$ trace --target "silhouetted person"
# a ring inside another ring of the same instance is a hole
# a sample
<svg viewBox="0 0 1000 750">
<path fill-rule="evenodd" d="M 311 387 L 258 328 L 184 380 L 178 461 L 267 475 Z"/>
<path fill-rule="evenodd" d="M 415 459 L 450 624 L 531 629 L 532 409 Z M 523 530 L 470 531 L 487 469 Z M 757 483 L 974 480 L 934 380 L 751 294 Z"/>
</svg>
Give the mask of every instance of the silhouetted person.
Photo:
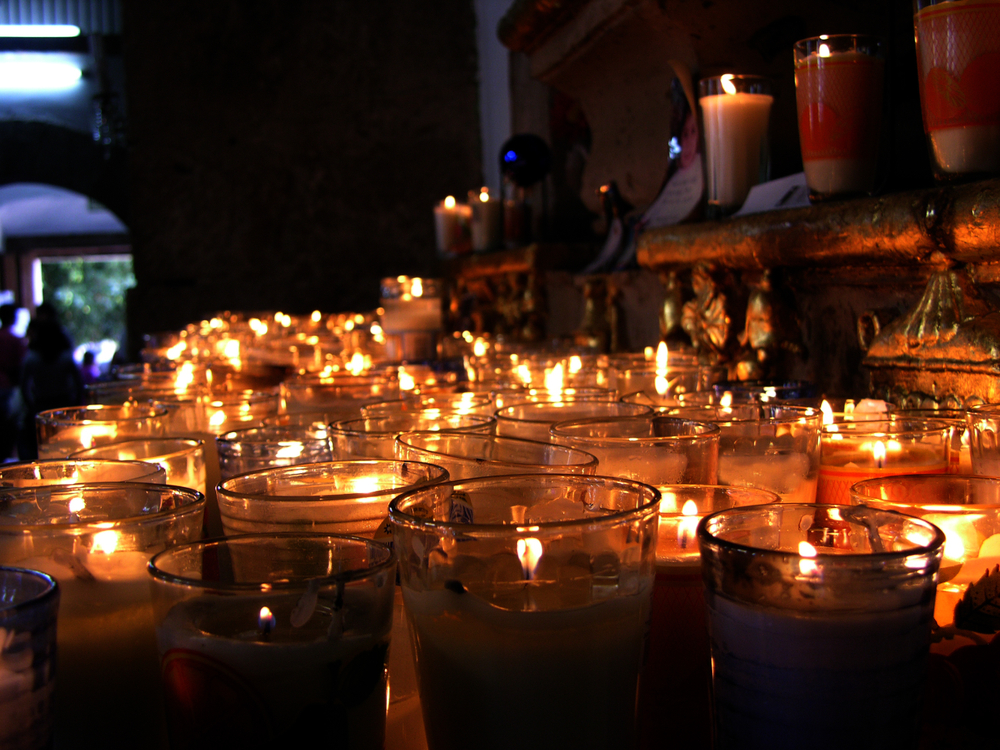
<svg viewBox="0 0 1000 750">
<path fill-rule="evenodd" d="M 18 391 L 21 378 L 21 370 L 26 351 L 26 341 L 12 331 L 17 315 L 17 306 L 12 304 L 0 305 L 0 461 L 4 461 L 12 456 L 17 441 L 21 412 L 23 404 Z"/>
<path fill-rule="evenodd" d="M 80 370 L 81 368 L 82 381 L 85 386 L 95 382 L 100 378 L 101 373 L 100 368 L 97 364 L 95 355 L 93 351 L 88 349 L 83 353 Z"/>
<path fill-rule="evenodd" d="M 25 410 L 18 447 L 19 458 L 23 461 L 37 459 L 37 442 L 34 417 L 40 412 L 52 409 L 80 405 L 83 401 L 83 385 L 80 371 L 74 360 L 72 340 L 60 324 L 52 306 L 44 303 L 36 310 L 36 316 L 28 326 L 28 351 L 24 360 L 21 382 L 21 391 L 25 406 Z"/>
</svg>

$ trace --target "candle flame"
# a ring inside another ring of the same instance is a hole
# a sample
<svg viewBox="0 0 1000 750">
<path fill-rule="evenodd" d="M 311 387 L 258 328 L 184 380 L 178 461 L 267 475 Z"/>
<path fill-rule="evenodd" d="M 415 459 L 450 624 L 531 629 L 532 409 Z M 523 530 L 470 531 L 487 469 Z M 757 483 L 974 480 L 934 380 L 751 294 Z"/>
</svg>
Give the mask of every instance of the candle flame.
<svg viewBox="0 0 1000 750">
<path fill-rule="evenodd" d="M 401 366 L 399 369 L 399 389 L 402 391 L 407 391 L 414 390 L 416 383 L 414 377 L 406 371 L 405 367 Z"/>
<path fill-rule="evenodd" d="M 733 95 L 737 93 L 735 85 L 733 83 L 734 76 L 731 74 L 725 74 L 721 76 L 721 86 L 726 94 Z"/>
<path fill-rule="evenodd" d="M 318 310 L 314 310 L 311 315 L 311 321 L 314 323 L 319 323 L 322 317 L 322 313 Z"/>
<path fill-rule="evenodd" d="M 881 441 L 877 441 L 872 447 L 872 454 L 877 467 L 883 468 L 886 456 L 886 445 Z"/>
<path fill-rule="evenodd" d="M 668 367 L 668 361 L 669 353 L 667 343 L 661 340 L 656 350 L 655 359 L 657 371 L 663 371 L 665 373 Z"/>
<path fill-rule="evenodd" d="M 112 554 L 116 550 L 119 540 L 119 533 L 113 530 L 105 530 L 93 535 L 92 552 L 100 552 L 106 554 Z"/>
<path fill-rule="evenodd" d="M 68 510 L 72 513 L 78 513 L 85 509 L 86 505 L 84 499 L 78 496 L 71 499 L 68 504 Z"/>
<path fill-rule="evenodd" d="M 276 623 L 276 618 L 267 606 L 262 606 L 259 612 L 258 621 L 258 627 L 263 634 L 267 635 L 274 630 Z"/>
<path fill-rule="evenodd" d="M 581 357 L 578 355 L 572 355 L 569 360 L 568 365 L 568 370 L 570 374 L 574 374 L 578 372 L 582 369 L 583 365 Z"/>
<path fill-rule="evenodd" d="M 643 349 L 644 359 L 648 361 L 654 359 L 655 353 L 653 347 L 648 346 Z"/>
<path fill-rule="evenodd" d="M 479 196 L 479 200 L 484 203 L 488 202 L 490 198 L 489 196 L 489 192 L 487 187 L 482 187 Z"/>
<path fill-rule="evenodd" d="M 824 426 L 833 424 L 834 419 L 832 407 L 828 401 L 824 399 L 821 404 L 820 408 L 822 415 L 822 423 Z"/>
<path fill-rule="evenodd" d="M 223 356 L 229 359 L 238 359 L 240 354 L 240 341 L 233 339 L 228 339 L 223 345 Z"/>
<path fill-rule="evenodd" d="M 421 297 L 423 294 L 422 280 L 419 278 L 413 278 L 411 284 L 411 293 L 413 297 Z"/>
<path fill-rule="evenodd" d="M 559 362 L 550 370 L 546 370 L 544 377 L 544 386 L 549 392 L 555 394 L 563 389 L 564 372 L 563 363 Z"/>
<path fill-rule="evenodd" d="M 478 357 L 482 357 L 486 355 L 488 348 L 486 341 L 482 338 L 476 338 L 473 347 L 473 352 L 474 356 Z"/>
<path fill-rule="evenodd" d="M 209 425 L 213 427 L 217 427 L 224 423 L 227 418 L 225 412 L 220 409 L 212 414 L 209 420 Z"/>
<path fill-rule="evenodd" d="M 444 200 L 444 207 L 449 210 L 454 209 L 456 205 L 456 201 L 454 197 L 449 195 Z"/>
<path fill-rule="evenodd" d="M 300 457 L 305 447 L 300 443 L 280 447 L 275 455 L 276 458 L 283 459 L 297 458 Z"/>
<path fill-rule="evenodd" d="M 806 541 L 800 541 L 798 547 L 798 553 L 802 559 L 799 560 L 799 567 L 801 575 L 814 575 L 819 571 L 816 562 L 813 558 L 817 556 L 817 550 L 813 545 Z"/>
<path fill-rule="evenodd" d="M 536 538 L 517 539 L 517 553 L 522 565 L 526 579 L 533 579 L 537 566 L 542 555 L 543 549 L 541 541 Z"/>
<path fill-rule="evenodd" d="M 720 408 L 725 412 L 731 411 L 731 406 L 733 398 L 733 394 L 729 391 L 725 391 L 720 399 Z"/>
<path fill-rule="evenodd" d="M 688 499 L 681 508 L 681 513 L 683 517 L 678 524 L 677 539 L 678 537 L 678 546 L 683 550 L 687 549 L 691 543 L 696 533 L 697 527 L 700 520 L 697 515 L 699 510 L 695 501 Z"/>
<path fill-rule="evenodd" d="M 818 52 L 819 56 L 823 58 L 830 57 L 831 51 L 829 45 L 824 43 L 819 44 Z"/>
<path fill-rule="evenodd" d="M 966 559 L 966 549 L 962 540 L 955 535 L 950 535 L 946 534 L 946 539 L 944 547 L 944 557 L 950 560 L 962 562 Z"/>
<path fill-rule="evenodd" d="M 363 476 L 355 479 L 350 483 L 348 491 L 357 494 L 370 494 L 378 491 L 380 487 L 378 478 L 371 476 Z"/>
<path fill-rule="evenodd" d="M 351 374 L 356 376 L 361 374 L 364 370 L 364 355 L 360 352 L 355 351 L 350 360 L 346 365 L 346 368 Z"/>
</svg>

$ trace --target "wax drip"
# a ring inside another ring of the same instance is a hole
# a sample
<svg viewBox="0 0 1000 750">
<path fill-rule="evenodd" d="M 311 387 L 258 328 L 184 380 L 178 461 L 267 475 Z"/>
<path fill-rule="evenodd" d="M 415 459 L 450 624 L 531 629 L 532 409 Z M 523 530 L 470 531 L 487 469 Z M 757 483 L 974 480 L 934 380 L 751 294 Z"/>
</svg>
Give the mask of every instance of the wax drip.
<svg viewBox="0 0 1000 750">
<path fill-rule="evenodd" d="M 94 576 L 79 558 L 75 555 L 64 549 L 59 548 L 53 551 L 51 557 L 58 564 L 70 569 L 73 574 L 78 580 L 91 581 L 95 580 Z"/>
</svg>

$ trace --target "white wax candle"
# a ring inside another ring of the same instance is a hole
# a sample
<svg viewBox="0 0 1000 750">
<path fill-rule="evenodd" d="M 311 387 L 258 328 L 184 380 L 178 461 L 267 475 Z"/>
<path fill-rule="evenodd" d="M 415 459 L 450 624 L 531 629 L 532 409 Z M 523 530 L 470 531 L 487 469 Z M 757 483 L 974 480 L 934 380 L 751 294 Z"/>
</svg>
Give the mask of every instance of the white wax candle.
<svg viewBox="0 0 1000 750">
<path fill-rule="evenodd" d="M 719 454 L 718 480 L 720 485 L 761 488 L 772 491 L 781 496 L 782 502 L 810 503 L 815 502 L 817 479 L 815 474 L 810 478 L 811 463 L 808 455 L 801 453 L 740 455 Z"/>
<path fill-rule="evenodd" d="M 419 592 L 404 588 L 404 598 L 414 635 L 421 697 L 429 745 L 437 750 L 466 750 L 472 742 L 477 748 L 490 749 L 566 747 L 578 750 L 632 746 L 634 739 L 635 698 L 649 616 L 650 589 L 640 587 L 636 594 L 609 599 L 578 608 L 542 611 L 511 611 L 494 606 L 472 593 L 443 590 Z"/>
<path fill-rule="evenodd" d="M 446 255 L 457 254 L 468 248 L 466 237 L 466 229 L 471 211 L 469 205 L 457 204 L 451 196 L 434 207 L 435 225 L 438 251 Z"/>
<path fill-rule="evenodd" d="M 470 192 L 469 203 L 471 210 L 471 228 L 472 250 L 481 252 L 492 249 L 499 246 L 502 240 L 502 224 L 501 201 L 489 195 L 485 188 L 479 192 Z"/>
<path fill-rule="evenodd" d="M 705 95 L 698 100 L 702 108 L 705 134 L 709 202 L 725 207 L 741 206 L 751 187 L 760 182 L 762 159 L 766 143 L 769 114 L 773 99 L 770 95 L 737 92 L 733 94 Z"/>
</svg>

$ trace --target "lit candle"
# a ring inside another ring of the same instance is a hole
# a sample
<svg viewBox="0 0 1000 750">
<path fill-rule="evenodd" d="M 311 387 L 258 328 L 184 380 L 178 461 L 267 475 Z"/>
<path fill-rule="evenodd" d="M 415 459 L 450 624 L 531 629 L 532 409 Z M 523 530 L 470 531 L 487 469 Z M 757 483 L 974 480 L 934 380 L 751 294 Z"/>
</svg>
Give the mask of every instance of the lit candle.
<svg viewBox="0 0 1000 750">
<path fill-rule="evenodd" d="M 467 205 L 457 204 L 454 196 L 448 196 L 434 208 L 436 234 L 438 251 L 445 257 L 456 255 L 467 251 L 469 247 L 468 230 L 471 208 Z"/>
<path fill-rule="evenodd" d="M 702 109 L 706 144 L 706 165 L 708 176 L 708 202 L 727 211 L 737 208 L 741 205 L 752 187 L 761 181 L 762 168 L 767 169 L 766 144 L 769 115 L 773 100 L 767 80 L 752 76 L 735 76 L 729 74 L 716 78 L 704 79 L 699 86 L 699 103 Z"/>
<path fill-rule="evenodd" d="M 477 252 L 481 252 L 493 249 L 499 246 L 503 239 L 503 229 L 501 208 L 502 201 L 490 195 L 488 188 L 484 187 L 477 191 L 469 191 L 469 204 L 471 208 L 471 233 L 472 249 Z"/>
<path fill-rule="evenodd" d="M 816 502 L 839 504 L 848 504 L 851 484 L 870 478 L 906 474 L 933 474 L 946 472 L 948 468 L 951 432 L 948 423 L 931 420 L 888 419 L 881 421 L 846 422 L 825 426 L 821 440 L 821 458 Z"/>
<path fill-rule="evenodd" d="M 384 747 L 387 697 L 387 662 L 392 621 L 395 565 L 390 549 L 374 542 L 321 535 L 284 538 L 261 535 L 181 546 L 156 556 L 150 564 L 158 621 L 156 632 L 162 663 L 162 677 L 172 744 L 217 747 L 259 746 L 335 730 L 342 745 L 350 750 L 380 750 Z"/>
</svg>

